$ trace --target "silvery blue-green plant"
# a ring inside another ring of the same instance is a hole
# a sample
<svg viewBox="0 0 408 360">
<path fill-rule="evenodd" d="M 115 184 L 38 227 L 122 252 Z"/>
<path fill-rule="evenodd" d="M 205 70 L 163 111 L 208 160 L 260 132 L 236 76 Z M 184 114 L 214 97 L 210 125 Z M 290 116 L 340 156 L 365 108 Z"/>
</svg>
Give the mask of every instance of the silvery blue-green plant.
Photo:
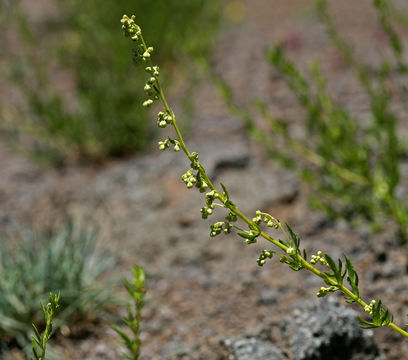
<svg viewBox="0 0 408 360">
<path fill-rule="evenodd" d="M 228 234 L 235 230 L 239 236 L 243 238 L 246 244 L 256 243 L 260 237 L 267 240 L 274 249 L 264 249 L 257 260 L 259 266 L 265 265 L 268 260 L 275 256 L 279 257 L 280 262 L 287 264 L 294 271 L 306 270 L 322 279 L 326 286 L 322 286 L 317 293 L 317 297 L 324 297 L 330 292 L 342 292 L 347 303 L 355 303 L 361 306 L 370 317 L 370 321 L 360 318 L 362 328 L 373 328 L 387 326 L 408 338 L 408 333 L 393 322 L 393 317 L 383 305 L 380 300 L 367 303 L 362 298 L 359 291 L 359 278 L 349 258 L 345 255 L 345 263 L 339 258 L 336 262 L 330 256 L 319 251 L 308 260 L 307 252 L 301 249 L 299 237 L 288 224 L 283 224 L 270 214 L 258 210 L 252 219 L 241 212 L 237 206 L 231 199 L 226 187 L 222 183 L 220 191 L 216 188 L 209 178 L 196 152 L 190 152 L 185 143 L 177 123 L 175 114 L 169 106 L 165 97 L 160 81 L 160 68 L 152 62 L 153 47 L 147 45 L 142 35 L 141 29 L 135 22 L 135 16 L 129 17 L 124 15 L 121 22 L 124 35 L 134 41 L 134 62 L 142 64 L 148 75 L 145 91 L 148 97 L 142 105 L 149 107 L 155 102 L 160 102 L 163 108 L 157 115 L 157 123 L 160 128 L 172 127 L 174 131 L 174 137 L 168 137 L 159 142 L 159 149 L 164 150 L 172 147 L 175 152 L 182 151 L 187 157 L 190 163 L 190 169 L 181 177 L 188 189 L 195 187 L 204 195 L 204 205 L 201 209 L 202 218 L 207 218 L 211 216 L 216 206 L 228 211 L 224 221 L 217 222 L 211 225 L 210 236 L 215 237 L 222 233 Z M 280 231 L 285 236 L 283 240 L 268 234 L 268 229 Z"/>
<path fill-rule="evenodd" d="M 45 307 L 41 302 L 41 306 L 44 318 L 45 326 L 43 333 L 40 333 L 35 324 L 32 323 L 33 330 L 35 335 L 32 336 L 32 350 L 35 357 L 30 360 L 44 360 L 45 358 L 46 348 L 48 340 L 52 337 L 52 322 L 53 318 L 57 311 L 59 307 L 60 293 L 56 294 L 50 293 L 49 301 Z"/>
<path fill-rule="evenodd" d="M 145 287 L 145 274 L 144 269 L 138 266 L 133 266 L 132 271 L 133 277 L 131 282 L 124 278 L 123 283 L 129 295 L 133 299 L 133 304 L 129 303 L 127 305 L 127 316 L 122 319 L 123 323 L 131 333 L 130 337 L 126 332 L 116 325 L 112 325 L 113 328 L 119 335 L 123 344 L 127 348 L 128 353 L 123 352 L 122 354 L 126 359 L 135 360 L 139 359 L 141 342 L 139 338 L 141 317 L 141 311 L 144 304 L 144 298 L 146 290 Z"/>
<path fill-rule="evenodd" d="M 114 266 L 115 260 L 111 254 L 98 254 L 95 250 L 97 232 L 93 230 L 84 230 L 71 224 L 65 228 L 53 234 L 44 234 L 32 235 L 16 240 L 20 243 L 16 246 L 0 244 L 0 345 L 6 345 L 14 340 L 22 348 L 26 347 L 30 330 L 30 323 L 42 324 L 42 315 L 38 308 L 38 299 L 51 292 L 60 292 L 62 296 L 55 326 L 59 327 L 72 325 L 77 321 L 94 320 L 103 315 L 104 310 L 107 306 L 118 302 L 113 294 L 105 285 L 97 280 Z"/>
</svg>

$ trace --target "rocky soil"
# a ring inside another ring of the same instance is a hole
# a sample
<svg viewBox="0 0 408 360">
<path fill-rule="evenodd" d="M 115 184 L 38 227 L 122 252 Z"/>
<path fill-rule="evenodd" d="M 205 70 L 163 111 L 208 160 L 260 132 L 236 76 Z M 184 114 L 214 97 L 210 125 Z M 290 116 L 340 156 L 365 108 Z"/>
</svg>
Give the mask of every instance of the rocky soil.
<svg viewBox="0 0 408 360">
<path fill-rule="evenodd" d="M 180 177 L 190 166 L 180 153 L 152 151 L 119 161 L 112 161 L 102 166 L 73 166 L 61 169 L 45 169 L 37 166 L 0 143 L 0 229 L 2 234 L 10 233 L 23 226 L 36 228 L 57 226 L 69 216 L 83 223 L 97 223 L 101 230 L 100 248 L 115 252 L 119 261 L 114 274 L 125 274 L 131 265 L 138 264 L 145 268 L 147 275 L 147 301 L 144 309 L 141 336 L 143 343 L 141 359 L 255 359 L 255 355 L 240 358 L 233 341 L 252 337 L 248 345 L 260 344 L 255 352 L 261 349 L 273 345 L 277 358 L 295 359 L 295 352 L 283 320 L 300 316 L 305 310 L 296 310 L 304 302 L 313 298 L 322 283 L 306 272 L 292 272 L 275 258 L 262 268 L 258 267 L 255 260 L 267 244 L 262 242 L 249 246 L 233 235 L 209 238 L 209 225 L 224 215 L 220 210 L 208 221 L 202 221 L 199 210 L 203 202 L 202 195 L 193 190 L 187 190 Z M 323 214 L 308 208 L 307 189 L 293 174 L 281 168 L 262 153 L 262 149 L 248 139 L 241 123 L 228 113 L 211 84 L 204 82 L 198 90 L 195 114 L 191 120 L 191 131 L 187 141 L 189 149 L 198 152 L 212 179 L 226 185 L 234 202 L 250 217 L 259 209 L 266 210 L 283 221 L 288 221 L 301 237 L 304 247 L 311 253 L 321 250 L 336 257 L 345 252 L 351 257 L 360 275 L 362 293 L 367 300 L 380 297 L 392 311 L 398 324 L 405 324 L 408 311 L 407 249 L 399 245 L 392 231 L 373 236 L 365 227 L 352 228 L 340 221 L 331 223 Z M 316 21 L 310 1 L 300 0 L 285 1 L 247 0 L 243 4 L 243 19 L 239 22 L 225 20 L 212 60 L 213 67 L 235 88 L 238 103 L 254 97 L 264 97 L 274 113 L 295 122 L 302 122 L 302 112 L 276 72 L 267 65 L 263 58 L 264 49 L 276 40 L 286 45 L 292 59 L 306 69 L 310 60 L 319 59 L 338 100 L 360 115 L 368 111 L 368 105 L 351 76 L 340 62 L 321 25 Z M 378 49 L 385 47 L 368 1 L 347 0 L 337 4 L 334 10 L 343 31 L 358 45 L 357 53 L 374 62 L 379 58 Z M 92 335 L 85 338 L 58 337 L 55 346 L 68 359 L 119 359 L 117 337 L 108 326 L 98 326 Z M 374 330 L 375 341 L 384 359 L 403 360 L 408 350 L 408 342 L 389 329 Z M 180 99 L 174 95 L 176 109 Z M 270 355 L 262 355 L 264 359 L 275 358 Z M 404 109 L 397 108 L 404 118 Z"/>
</svg>

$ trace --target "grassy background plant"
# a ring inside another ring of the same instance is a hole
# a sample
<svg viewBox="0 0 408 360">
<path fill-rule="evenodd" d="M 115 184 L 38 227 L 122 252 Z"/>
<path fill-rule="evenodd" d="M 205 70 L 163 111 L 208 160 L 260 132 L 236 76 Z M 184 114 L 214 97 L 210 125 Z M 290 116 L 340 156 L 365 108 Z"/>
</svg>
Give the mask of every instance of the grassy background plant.
<svg viewBox="0 0 408 360">
<path fill-rule="evenodd" d="M 145 148 L 153 134 L 148 118 L 148 113 L 137 100 L 144 94 L 139 85 L 143 82 L 136 72 L 130 79 L 126 56 L 128 45 L 117 41 L 115 34 L 115 21 L 125 10 L 143 14 L 143 24 L 153 35 L 153 45 L 159 44 L 158 57 L 170 67 L 176 55 L 187 63 L 196 54 L 204 54 L 210 47 L 219 17 L 218 2 L 199 0 L 180 1 L 176 0 L 161 0 L 152 2 L 147 0 L 133 1 L 122 0 L 101 2 L 96 0 L 84 1 L 74 0 L 56 1 L 58 5 L 58 16 L 47 20 L 42 26 L 34 26 L 22 10 L 16 16 L 20 37 L 24 40 L 21 54 L 10 60 L 11 68 L 10 75 L 21 92 L 26 106 L 20 113 L 14 113 L 13 119 L 3 119 L 3 128 L 26 144 L 38 157 L 56 162 L 63 162 L 71 158 L 78 159 L 120 156 Z M 182 42 L 182 50 L 175 51 L 174 42 Z"/>
<path fill-rule="evenodd" d="M 393 109 L 393 102 L 406 98 L 406 90 L 401 80 L 405 78 L 407 69 L 404 58 L 404 46 L 394 25 L 395 10 L 388 1 L 374 0 L 372 4 L 377 14 L 379 26 L 389 39 L 390 56 L 385 56 L 377 67 L 358 58 L 351 44 L 343 38 L 330 12 L 328 0 L 316 0 L 316 8 L 320 19 L 325 25 L 332 43 L 348 68 L 354 75 L 369 103 L 370 115 L 363 119 L 351 113 L 348 107 L 339 103 L 328 89 L 328 80 L 323 76 L 318 63 L 311 63 L 309 74 L 304 74 L 296 64 L 286 54 L 284 47 L 277 45 L 266 52 L 266 59 L 280 74 L 306 114 L 303 123 L 303 135 L 284 119 L 279 119 L 270 112 L 266 103 L 257 99 L 245 109 L 239 108 L 235 105 L 232 91 L 223 80 L 216 80 L 225 100 L 234 114 L 242 118 L 251 136 L 261 143 L 272 157 L 279 160 L 283 165 L 296 171 L 312 188 L 311 204 L 327 213 L 330 218 L 342 218 L 352 223 L 368 222 L 375 230 L 383 228 L 390 218 L 396 225 L 397 232 L 401 239 L 406 241 L 408 230 L 408 206 L 398 193 L 398 187 L 401 183 L 401 165 L 407 149 L 398 133 L 398 118 Z M 269 128 L 268 132 L 259 128 L 254 120 L 255 113 L 261 114 Z"/>
<path fill-rule="evenodd" d="M 100 282 L 101 278 L 114 264 L 114 258 L 108 254 L 99 254 L 95 251 L 96 231 L 82 230 L 71 225 L 60 231 L 50 235 L 43 234 L 24 238 L 16 247 L 1 245 L 0 258 L 0 339 L 4 346 L 15 341 L 21 348 L 27 345 L 31 322 L 42 326 L 42 314 L 38 306 L 38 301 L 51 292 L 60 292 L 62 297 L 59 303 L 58 318 L 55 322 L 56 327 L 67 326 L 83 321 L 92 321 L 98 318 L 106 307 L 117 302 L 113 293 Z"/>
</svg>

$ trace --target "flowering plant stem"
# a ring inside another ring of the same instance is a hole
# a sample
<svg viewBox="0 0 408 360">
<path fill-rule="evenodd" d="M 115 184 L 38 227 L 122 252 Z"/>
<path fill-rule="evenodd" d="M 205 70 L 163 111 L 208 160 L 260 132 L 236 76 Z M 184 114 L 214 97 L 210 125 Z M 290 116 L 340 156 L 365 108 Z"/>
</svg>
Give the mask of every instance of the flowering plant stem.
<svg viewBox="0 0 408 360">
<path fill-rule="evenodd" d="M 164 150 L 173 144 L 175 152 L 182 149 L 191 163 L 191 169 L 181 177 L 189 189 L 195 186 L 202 192 L 210 191 L 205 194 L 206 206 L 201 209 L 202 216 L 205 220 L 209 216 L 216 205 L 224 208 L 229 212 L 225 222 L 217 222 L 211 226 L 210 236 L 216 236 L 222 232 L 230 233 L 232 228 L 238 229 L 237 234 L 245 239 L 246 244 L 255 243 L 258 237 L 262 237 L 281 251 L 264 250 L 257 261 L 259 266 L 263 266 L 267 259 L 275 255 L 280 256 L 280 262 L 288 264 L 291 269 L 297 271 L 305 269 L 320 277 L 329 287 L 322 287 L 316 295 L 321 298 L 330 292 L 339 291 L 343 293 L 347 303 L 358 303 L 367 313 L 371 315 L 372 321 L 366 321 L 359 317 L 361 327 L 368 328 L 387 326 L 408 338 L 408 333 L 393 322 L 393 317 L 386 308 L 382 306 L 381 299 L 377 303 L 374 299 L 368 304 L 362 300 L 359 293 L 358 284 L 359 278 L 349 258 L 344 254 L 346 262 L 343 270 L 343 262 L 338 258 L 337 263 L 327 254 L 323 255 L 320 250 L 308 262 L 306 251 L 299 248 L 300 240 L 288 224 L 284 227 L 280 221 L 269 214 L 260 211 L 256 211 L 256 216 L 252 219 L 243 214 L 229 198 L 229 194 L 225 186 L 221 183 L 222 191 L 217 190 L 209 178 L 204 167 L 198 160 L 198 154 L 188 150 L 177 123 L 175 114 L 168 104 L 159 80 L 159 67 L 153 65 L 151 58 L 153 48 L 146 45 L 140 27 L 134 23 L 135 16 L 130 17 L 124 15 L 121 21 L 123 31 L 125 36 L 129 37 L 135 42 L 137 47 L 134 51 L 134 59 L 135 63 L 143 62 L 146 66 L 145 71 L 151 75 L 144 89 L 149 97 L 142 105 L 147 106 L 152 105 L 154 101 L 161 100 L 164 110 L 158 114 L 158 126 L 163 128 L 169 125 L 173 126 L 177 139 L 168 138 L 159 142 L 160 149 Z M 279 230 L 283 233 L 285 240 L 274 238 L 263 231 L 261 227 L 262 221 L 269 227 Z M 249 230 L 243 230 L 231 223 L 236 222 L 239 218 L 248 226 Z M 324 267 L 323 272 L 313 265 L 318 263 Z M 342 282 L 345 278 L 352 289 L 347 288 Z"/>
</svg>

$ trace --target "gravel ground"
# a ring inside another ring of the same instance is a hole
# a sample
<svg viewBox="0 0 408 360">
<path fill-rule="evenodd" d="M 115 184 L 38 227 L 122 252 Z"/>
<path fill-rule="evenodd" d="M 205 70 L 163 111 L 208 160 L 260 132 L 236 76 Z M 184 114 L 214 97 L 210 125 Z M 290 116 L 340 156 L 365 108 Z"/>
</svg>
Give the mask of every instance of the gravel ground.
<svg viewBox="0 0 408 360">
<path fill-rule="evenodd" d="M 188 162 L 178 153 L 153 151 L 149 153 L 95 167 L 75 166 L 62 169 L 46 169 L 38 167 L 0 143 L 0 232 L 6 234 L 22 227 L 49 227 L 62 224 L 67 215 L 84 222 L 99 223 L 102 237 L 100 246 L 117 254 L 120 260 L 115 273 L 125 273 L 132 264 L 144 265 L 147 275 L 147 301 L 143 313 L 141 338 L 143 342 L 141 359 L 226 359 L 227 351 L 220 341 L 236 336 L 258 335 L 268 327 L 270 341 L 291 359 L 287 340 L 279 329 L 279 324 L 300 302 L 313 298 L 322 283 L 305 272 L 291 272 L 275 259 L 260 269 L 254 261 L 267 244 L 261 242 L 248 246 L 235 236 L 209 237 L 209 221 L 202 221 L 199 210 L 203 201 L 199 193 L 186 189 L 179 176 L 188 169 Z M 408 294 L 407 259 L 406 249 L 399 246 L 392 232 L 372 235 L 363 227 L 355 229 L 342 222 L 329 222 L 322 213 L 311 210 L 307 204 L 307 189 L 296 177 L 265 157 L 259 147 L 248 140 L 239 121 L 229 115 L 210 83 L 203 83 L 198 91 L 196 109 L 187 143 L 192 152 L 197 150 L 212 179 L 227 185 L 234 202 L 250 217 L 260 208 L 291 224 L 302 239 L 304 247 L 311 253 L 321 250 L 335 257 L 345 252 L 351 257 L 361 277 L 361 292 L 366 300 L 380 297 L 392 311 L 398 324 L 405 324 L 408 304 L 404 294 Z M 248 0 L 243 3 L 243 20 L 239 22 L 225 21 L 212 61 L 214 67 L 235 89 L 238 102 L 255 97 L 264 97 L 273 112 L 296 123 L 302 120 L 302 114 L 292 96 L 276 73 L 262 60 L 265 47 L 276 41 L 284 43 L 292 59 L 306 69 L 310 60 L 320 59 L 338 100 L 360 115 L 368 110 L 367 103 L 347 70 L 341 65 L 320 24 L 316 21 L 310 1 L 300 0 L 284 1 Z M 375 63 L 379 55 L 377 50 L 386 44 L 373 23 L 368 1 L 344 0 L 333 9 L 341 22 L 341 28 L 358 45 L 357 52 Z M 95 329 L 94 335 L 84 338 L 58 337 L 56 347 L 63 352 L 65 359 L 119 359 L 116 335 L 106 325 Z M 408 343 L 388 329 L 379 329 L 374 332 L 378 346 L 386 359 L 404 359 L 408 350 Z M 220 210 L 211 218 L 211 222 L 224 216 Z"/>
</svg>

